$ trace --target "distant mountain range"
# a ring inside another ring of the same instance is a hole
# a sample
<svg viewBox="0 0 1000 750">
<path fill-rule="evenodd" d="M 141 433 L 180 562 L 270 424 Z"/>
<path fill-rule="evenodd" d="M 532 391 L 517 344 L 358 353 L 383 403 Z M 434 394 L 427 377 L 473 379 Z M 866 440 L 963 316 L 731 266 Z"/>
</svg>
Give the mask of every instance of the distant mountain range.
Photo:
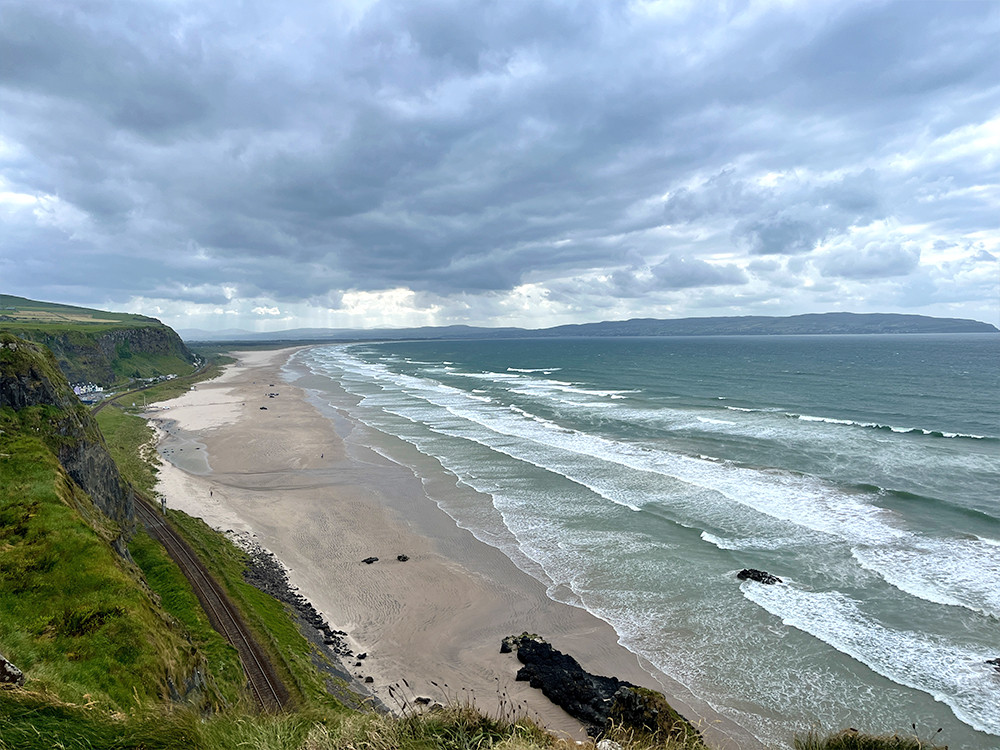
<svg viewBox="0 0 1000 750">
<path fill-rule="evenodd" d="M 256 343 L 276 341 L 300 342 L 423 339 L 462 339 L 639 336 L 768 335 L 879 334 L 976 333 L 995 333 L 999 330 L 991 324 L 972 320 L 900 314 L 862 314 L 836 312 L 783 317 L 754 316 L 665 319 L 636 319 L 560 326 L 541 329 L 471 327 L 465 325 L 392 329 L 343 329 L 305 328 L 259 333 L 241 330 L 209 331 L 196 329 L 178 330 L 179 335 L 187 342 L 237 342 Z"/>
</svg>

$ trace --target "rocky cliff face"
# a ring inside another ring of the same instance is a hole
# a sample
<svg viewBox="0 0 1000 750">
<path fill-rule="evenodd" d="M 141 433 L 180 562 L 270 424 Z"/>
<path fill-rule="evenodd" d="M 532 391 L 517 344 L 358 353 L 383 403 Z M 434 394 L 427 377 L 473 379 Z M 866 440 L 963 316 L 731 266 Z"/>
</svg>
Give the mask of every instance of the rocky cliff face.
<svg viewBox="0 0 1000 750">
<path fill-rule="evenodd" d="M 126 489 L 115 464 L 108 451 L 96 422 L 74 394 L 51 353 L 43 347 L 2 332 L 0 336 L 0 409 L 10 409 L 18 413 L 34 409 L 32 424 L 55 454 L 67 473 L 90 497 L 96 507 L 119 526 L 120 534 L 112 543 L 120 554 L 127 555 L 125 544 L 134 527 L 134 507 L 131 492 Z"/>
<path fill-rule="evenodd" d="M 36 331 L 26 330 L 22 332 L 24 336 L 49 348 L 55 356 L 59 366 L 70 382 L 92 382 L 105 386 L 130 377 L 146 377 L 174 372 L 193 363 L 195 358 L 172 329 L 154 321 L 152 325 L 114 328 L 90 331 L 83 327 L 75 330 L 51 331 L 40 328 Z"/>
</svg>

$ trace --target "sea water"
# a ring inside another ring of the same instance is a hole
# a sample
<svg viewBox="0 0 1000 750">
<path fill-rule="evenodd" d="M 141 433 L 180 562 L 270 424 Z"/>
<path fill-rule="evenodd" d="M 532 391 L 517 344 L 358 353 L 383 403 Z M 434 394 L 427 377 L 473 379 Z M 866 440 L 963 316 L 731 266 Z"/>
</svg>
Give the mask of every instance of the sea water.
<svg viewBox="0 0 1000 750">
<path fill-rule="evenodd" d="M 544 583 L 551 598 L 585 608 L 614 626 L 622 644 L 768 744 L 787 744 L 795 732 L 855 727 L 874 732 L 916 731 L 955 748 L 1000 748 L 1000 672 L 986 662 L 1000 657 L 1000 335 L 628 338 L 369 343 L 312 348 L 296 355 L 296 363 L 338 383 L 344 394 L 332 404 L 380 433 L 395 436 L 428 458 L 418 470 L 445 472 L 479 500 L 441 505 L 459 523 Z M 771 586 L 735 578 L 740 568 L 761 568 L 783 579 Z"/>
</svg>

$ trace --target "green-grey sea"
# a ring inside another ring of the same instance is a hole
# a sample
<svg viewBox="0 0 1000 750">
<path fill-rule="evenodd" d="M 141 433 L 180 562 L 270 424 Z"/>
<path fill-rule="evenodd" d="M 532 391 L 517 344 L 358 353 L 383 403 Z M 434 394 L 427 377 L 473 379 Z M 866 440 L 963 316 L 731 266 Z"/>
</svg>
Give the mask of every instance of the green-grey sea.
<svg viewBox="0 0 1000 750">
<path fill-rule="evenodd" d="M 1000 670 L 987 662 L 1000 657 L 1000 335 L 952 335 L 614 338 L 380 343 L 322 346 L 297 353 L 293 363 L 337 382 L 346 394 L 330 403 L 373 429 L 405 441 L 427 457 L 418 470 L 450 475 L 490 507 L 439 501 L 456 521 L 543 582 L 553 599 L 584 607 L 614 626 L 624 646 L 768 743 L 787 743 L 794 731 L 853 727 L 876 732 L 913 730 L 959 749 L 1000 748 Z M 736 579 L 741 568 L 760 568 L 783 579 L 774 586 Z"/>
</svg>

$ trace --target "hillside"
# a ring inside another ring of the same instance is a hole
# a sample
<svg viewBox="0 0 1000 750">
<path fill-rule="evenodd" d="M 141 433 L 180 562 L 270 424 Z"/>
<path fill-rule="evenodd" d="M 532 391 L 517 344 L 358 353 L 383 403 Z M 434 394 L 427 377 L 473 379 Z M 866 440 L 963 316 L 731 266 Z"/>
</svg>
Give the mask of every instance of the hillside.
<svg viewBox="0 0 1000 750">
<path fill-rule="evenodd" d="M 156 469 L 140 458 L 150 437 L 142 419 L 123 414 L 105 423 L 107 443 L 89 411 L 77 401 L 50 352 L 33 343 L 0 332 L 0 683 L 13 673 L 13 684 L 0 685 L 0 750 L 48 750 L 53 747 L 134 750 L 234 750 L 249 747 L 271 750 L 401 749 L 568 750 L 581 744 L 549 737 L 506 700 L 494 716 L 481 713 L 470 698 L 426 709 L 396 682 L 399 717 L 347 709 L 327 692 L 336 687 L 321 666 L 316 644 L 305 640 L 295 625 L 293 610 L 247 582 L 248 555 L 203 523 L 173 510 L 167 514 L 261 635 L 293 684 L 296 706 L 279 713 L 258 713 L 246 698 L 244 674 L 233 648 L 211 628 L 189 584 L 162 548 L 134 522 L 132 490 L 119 473 L 117 459 L 129 480 Z M 608 731 L 624 750 L 705 750 L 700 737 L 676 716 L 658 693 L 636 690 Z M 814 735 L 795 740 L 796 750 L 939 750 L 937 745 L 899 737 L 874 738 L 850 730 L 825 739 Z M 543 644 L 535 635 L 517 637 L 519 661 L 531 647 Z M 139 429 L 130 437 L 120 420 L 132 420 Z M 565 682 L 575 696 L 576 682 L 556 676 L 556 683 Z M 156 388 L 169 390 L 179 383 L 173 380 Z M 560 666 L 574 660 L 556 653 Z M 24 673 L 7 670 L 7 659 Z M 610 679 L 585 675 L 588 681 Z"/>
<path fill-rule="evenodd" d="M 170 374 L 186 374 L 193 370 L 196 359 L 173 330 L 154 318 L 126 313 L 114 313 L 30 300 L 9 295 L 0 295 L 0 330 L 46 346 L 55 355 L 58 365 L 71 383 L 93 383 L 105 387 L 124 383 L 131 379 L 155 377 Z"/>
<path fill-rule="evenodd" d="M 233 342 L 294 341 L 298 342 L 421 339 L 474 339 L 569 337 L 655 336 L 758 335 L 900 334 L 955 333 L 997 333 L 996 326 L 973 320 L 898 314 L 862 314 L 836 312 L 782 317 L 756 316 L 655 319 L 650 318 L 567 325 L 541 329 L 472 327 L 463 325 L 396 329 L 328 329 L 310 328 L 260 333 L 231 330 L 216 332 L 200 330 L 182 330 L 178 333 L 187 341 L 222 341 Z"/>
<path fill-rule="evenodd" d="M 126 549 L 135 532 L 133 501 L 94 419 L 73 393 L 51 354 L 45 348 L 0 332 L 0 651 L 27 675 L 29 686 L 64 701 L 91 703 L 124 711 L 142 702 L 166 700 L 175 695 L 207 707 L 218 700 L 206 686 L 204 658 L 192 650 L 184 632 L 161 611 Z"/>
</svg>

